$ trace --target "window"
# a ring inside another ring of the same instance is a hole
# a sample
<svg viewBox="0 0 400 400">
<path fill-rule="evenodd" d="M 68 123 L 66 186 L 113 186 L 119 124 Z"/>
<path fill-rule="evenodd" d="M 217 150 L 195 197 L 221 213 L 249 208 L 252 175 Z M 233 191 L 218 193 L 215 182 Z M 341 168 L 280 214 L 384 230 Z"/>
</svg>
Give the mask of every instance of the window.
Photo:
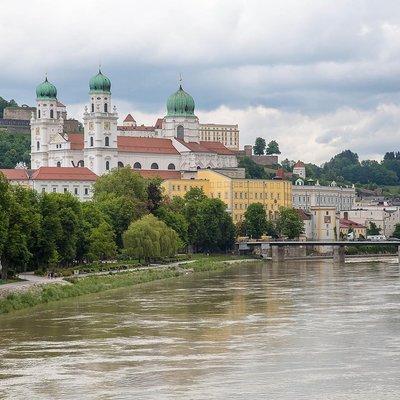
<svg viewBox="0 0 400 400">
<path fill-rule="evenodd" d="M 45 187 L 42 187 L 42 193 L 45 193 L 46 191 Z"/>
<path fill-rule="evenodd" d="M 68 192 L 68 188 L 64 188 L 63 192 L 64 190 L 64 193 L 66 193 Z"/>
<path fill-rule="evenodd" d="M 106 161 L 105 166 L 106 170 L 108 171 L 110 169 L 110 165 L 109 161 Z"/>
<path fill-rule="evenodd" d="M 39 108 L 38 113 L 38 118 L 41 118 L 41 111 Z"/>
<path fill-rule="evenodd" d="M 168 170 L 175 170 L 175 165 L 172 163 L 171 162 L 168 166 Z"/>
<path fill-rule="evenodd" d="M 141 164 L 139 162 L 135 162 L 133 166 L 134 169 L 141 169 Z"/>
<path fill-rule="evenodd" d="M 181 125 L 180 124 L 177 128 L 177 137 L 178 139 L 182 139 L 183 141 L 184 137 L 184 127 Z"/>
<path fill-rule="evenodd" d="M 55 187 L 52 188 L 53 193 L 56 193 L 57 192 L 57 188 Z"/>
<path fill-rule="evenodd" d="M 37 150 L 40 150 L 40 143 L 38 140 L 36 144 Z"/>
<path fill-rule="evenodd" d="M 108 148 L 109 144 L 109 137 L 107 137 L 109 136 L 105 137 L 105 146 L 107 146 Z"/>
<path fill-rule="evenodd" d="M 51 108 L 50 113 L 50 118 L 54 118 L 54 112 Z"/>
<path fill-rule="evenodd" d="M 106 112 L 107 114 L 108 110 L 108 104 L 106 103 L 104 103 L 104 112 Z"/>
<path fill-rule="evenodd" d="M 93 137 L 90 137 L 90 146 L 93 147 L 94 143 Z"/>
<path fill-rule="evenodd" d="M 92 103 L 91 106 L 91 112 L 94 112 L 94 103 Z"/>
<path fill-rule="evenodd" d="M 87 195 L 88 195 L 88 190 L 89 192 L 88 188 L 85 188 L 84 190 L 84 194 Z"/>
<path fill-rule="evenodd" d="M 59 160 L 57 163 L 57 167 L 61 167 L 61 163 Z"/>
<path fill-rule="evenodd" d="M 159 167 L 157 163 L 152 163 L 151 165 L 151 169 L 159 169 Z"/>
<path fill-rule="evenodd" d="M 74 194 L 77 195 L 78 195 L 78 188 L 74 188 Z"/>
<path fill-rule="evenodd" d="M 124 165 L 120 160 L 118 163 L 118 168 L 123 168 L 124 166 Z"/>
<path fill-rule="evenodd" d="M 77 165 L 79 166 L 77 167 L 84 167 L 84 161 L 82 160 L 80 160 Z"/>
</svg>

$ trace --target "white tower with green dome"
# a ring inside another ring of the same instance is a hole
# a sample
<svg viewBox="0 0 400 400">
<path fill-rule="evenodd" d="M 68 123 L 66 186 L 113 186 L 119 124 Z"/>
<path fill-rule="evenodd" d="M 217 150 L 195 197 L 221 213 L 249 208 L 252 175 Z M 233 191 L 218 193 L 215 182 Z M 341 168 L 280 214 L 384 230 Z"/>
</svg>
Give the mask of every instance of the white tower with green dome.
<svg viewBox="0 0 400 400">
<path fill-rule="evenodd" d="M 115 108 L 112 110 L 111 95 L 111 82 L 99 69 L 98 73 L 90 79 L 89 86 L 90 104 L 85 109 L 83 120 L 84 120 L 84 165 L 90 169 L 96 174 L 100 175 L 117 167 L 118 161 L 117 136 L 117 125 L 118 115 Z"/>
<path fill-rule="evenodd" d="M 61 116 L 57 117 L 57 89 L 47 78 L 36 88 L 37 108 L 36 116 L 33 114 L 30 122 L 31 126 L 31 167 L 34 169 L 44 166 L 49 166 L 49 143 L 55 136 L 63 132 L 63 120 Z"/>
<path fill-rule="evenodd" d="M 163 120 L 163 136 L 167 138 L 176 138 L 188 142 L 199 142 L 199 121 L 196 115 L 194 114 L 195 104 L 194 100 L 191 95 L 184 91 L 181 84 L 178 90 L 169 97 L 167 101 L 167 114 Z"/>
</svg>

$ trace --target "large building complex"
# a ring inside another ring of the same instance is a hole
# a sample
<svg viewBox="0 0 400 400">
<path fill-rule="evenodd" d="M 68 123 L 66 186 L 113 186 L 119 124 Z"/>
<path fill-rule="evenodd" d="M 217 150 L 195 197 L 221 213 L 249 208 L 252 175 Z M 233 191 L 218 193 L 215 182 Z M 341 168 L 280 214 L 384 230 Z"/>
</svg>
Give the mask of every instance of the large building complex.
<svg viewBox="0 0 400 400">
<path fill-rule="evenodd" d="M 212 198 L 220 198 L 227 206 L 228 211 L 231 212 L 234 223 L 241 221 L 249 205 L 253 203 L 259 203 L 263 204 L 269 219 L 273 219 L 277 218 L 280 207 L 292 207 L 292 186 L 290 181 L 278 180 L 268 180 L 246 179 L 242 176 L 226 171 L 199 170 L 196 175 L 196 179 L 168 179 L 163 182 L 165 193 L 171 197 L 176 196 L 182 196 L 189 190 L 194 187 L 198 187 L 202 188 L 206 195 Z"/>
<path fill-rule="evenodd" d="M 335 207 L 337 211 L 350 210 L 353 208 L 356 196 L 355 187 L 345 187 L 337 186 L 335 182 L 332 182 L 330 186 L 321 186 L 318 182 L 314 185 L 305 185 L 303 180 L 298 179 L 292 189 L 293 203 L 293 207 L 304 210 L 308 210 L 312 207 L 318 206 L 321 207 Z"/>
<path fill-rule="evenodd" d="M 193 98 L 180 87 L 177 91 L 168 98 L 166 116 L 158 122 L 157 128 L 159 132 L 158 137 L 140 137 L 131 129 L 119 130 L 117 126 L 118 116 L 116 106 L 112 104 L 111 81 L 100 71 L 89 80 L 89 105 L 85 107 L 83 118 L 84 122 L 84 133 L 63 134 L 63 119 L 60 115 L 60 109 L 57 99 L 57 89 L 47 79 L 36 88 L 37 111 L 31 120 L 31 166 L 35 169 L 42 167 L 86 167 L 96 174 L 100 175 L 114 168 L 129 165 L 135 169 L 149 169 L 191 171 L 207 168 L 237 168 L 236 154 L 218 141 L 202 141 L 200 137 L 199 120 L 194 113 L 195 105 Z"/>
</svg>

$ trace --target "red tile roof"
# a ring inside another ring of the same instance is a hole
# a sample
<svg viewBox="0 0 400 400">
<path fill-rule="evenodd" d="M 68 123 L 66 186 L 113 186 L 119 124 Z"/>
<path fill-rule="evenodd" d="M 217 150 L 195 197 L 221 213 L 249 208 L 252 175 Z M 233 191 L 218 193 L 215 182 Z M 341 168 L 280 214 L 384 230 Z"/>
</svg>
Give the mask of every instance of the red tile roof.
<svg viewBox="0 0 400 400">
<path fill-rule="evenodd" d="M 340 228 L 348 228 L 352 227 L 353 228 L 365 228 L 365 226 L 354 221 L 346 219 L 340 219 Z"/>
<path fill-rule="evenodd" d="M 307 212 L 302 209 L 296 209 L 296 210 L 300 217 L 303 221 L 306 220 L 311 220 L 311 214 Z"/>
<path fill-rule="evenodd" d="M 224 146 L 221 142 L 205 141 L 200 141 L 200 145 L 201 145 L 207 149 L 220 155 L 234 155 L 237 154 L 233 151 Z"/>
<path fill-rule="evenodd" d="M 216 153 L 220 155 L 235 155 L 235 152 L 225 147 L 221 142 L 205 141 L 200 141 L 199 143 L 195 142 L 186 142 L 180 139 L 175 139 L 185 146 L 190 150 L 194 152 Z"/>
<path fill-rule="evenodd" d="M 70 167 L 41 167 L 35 171 L 32 176 L 32 180 L 60 180 L 83 181 L 94 181 L 99 177 L 86 167 L 76 167 L 78 168 Z"/>
<path fill-rule="evenodd" d="M 23 169 L 0 169 L 0 173 L 4 173 L 3 174 L 7 180 L 27 180 L 29 179 L 28 175 L 27 170 Z"/>
<path fill-rule="evenodd" d="M 123 122 L 136 122 L 134 119 L 131 114 L 128 114 L 124 120 Z"/>
<path fill-rule="evenodd" d="M 72 150 L 83 150 L 84 146 L 84 135 L 80 133 L 72 133 L 68 134 L 68 141 L 70 142 L 70 146 Z"/>
<path fill-rule="evenodd" d="M 118 136 L 117 140 L 118 146 L 118 150 L 127 152 L 144 153 L 167 154 L 180 154 L 173 145 L 171 139 L 155 138 L 133 137 L 122 136 Z"/>
<path fill-rule="evenodd" d="M 147 178 L 152 178 L 159 177 L 164 180 L 167 179 L 181 179 L 181 173 L 180 171 L 172 170 L 138 170 L 136 169 L 133 171 L 139 173 L 142 177 Z"/>
</svg>

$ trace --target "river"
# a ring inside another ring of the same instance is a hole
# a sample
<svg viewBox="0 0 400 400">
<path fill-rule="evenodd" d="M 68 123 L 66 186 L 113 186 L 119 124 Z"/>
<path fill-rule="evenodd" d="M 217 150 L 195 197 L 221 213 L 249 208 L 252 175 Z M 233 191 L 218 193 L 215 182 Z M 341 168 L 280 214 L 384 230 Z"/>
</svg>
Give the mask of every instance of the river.
<svg viewBox="0 0 400 400">
<path fill-rule="evenodd" d="M 0 399 L 298 399 L 317 400 L 400 399 L 400 277 L 398 264 L 384 262 L 354 263 L 338 266 L 329 261 L 301 262 L 276 265 L 263 263 L 239 265 L 223 272 L 195 275 L 61 301 L 0 317 Z"/>
</svg>

